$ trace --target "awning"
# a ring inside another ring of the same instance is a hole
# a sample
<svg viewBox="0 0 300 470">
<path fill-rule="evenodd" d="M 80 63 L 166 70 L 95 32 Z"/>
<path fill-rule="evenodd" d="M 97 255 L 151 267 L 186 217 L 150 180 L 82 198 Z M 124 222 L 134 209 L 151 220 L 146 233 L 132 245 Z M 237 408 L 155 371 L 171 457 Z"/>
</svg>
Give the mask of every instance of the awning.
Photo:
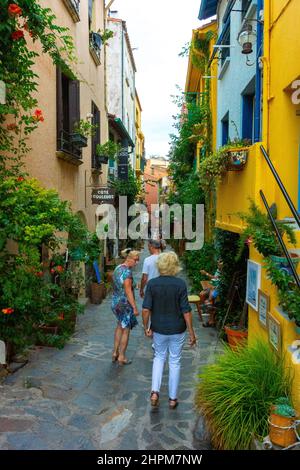
<svg viewBox="0 0 300 470">
<path fill-rule="evenodd" d="M 109 118 L 109 122 L 116 131 L 120 137 L 120 138 L 128 141 L 128 145 L 134 149 L 135 145 L 130 136 L 128 132 L 121 119 L 116 117 L 110 114 Z"/>
<path fill-rule="evenodd" d="M 200 7 L 199 16 L 198 15 L 199 20 L 204 20 L 213 16 L 216 15 L 218 0 L 202 0 L 201 3 Z"/>
</svg>

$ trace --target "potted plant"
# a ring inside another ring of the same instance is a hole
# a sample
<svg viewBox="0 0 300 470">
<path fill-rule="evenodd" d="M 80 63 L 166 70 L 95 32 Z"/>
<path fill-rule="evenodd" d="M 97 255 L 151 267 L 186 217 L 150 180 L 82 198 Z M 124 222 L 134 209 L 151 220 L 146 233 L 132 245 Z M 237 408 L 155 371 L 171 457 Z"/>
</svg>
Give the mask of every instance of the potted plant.
<svg viewBox="0 0 300 470">
<path fill-rule="evenodd" d="M 83 147 L 87 147 L 87 140 L 89 136 L 93 136 L 98 126 L 91 123 L 89 119 L 80 119 L 79 121 L 74 124 L 74 126 L 73 133 L 70 134 L 70 138 L 72 143 L 78 147 L 82 148 Z"/>
<path fill-rule="evenodd" d="M 239 345 L 246 344 L 246 341 L 248 336 L 248 332 L 246 328 L 239 325 L 232 324 L 230 325 L 225 325 L 224 329 L 227 335 L 227 339 L 231 349 L 235 350 Z"/>
<path fill-rule="evenodd" d="M 297 441 L 296 431 L 296 411 L 292 406 L 290 400 L 286 397 L 279 397 L 271 407 L 270 417 L 268 418 L 269 424 L 269 433 L 270 439 L 272 443 L 282 447 L 286 447 L 293 444 Z"/>
<path fill-rule="evenodd" d="M 249 150 L 249 147 L 251 143 L 249 140 L 237 138 L 229 141 L 226 147 L 227 165 L 227 170 L 232 171 L 239 171 L 243 169 L 247 162 Z"/>
<path fill-rule="evenodd" d="M 121 148 L 121 145 L 113 141 L 109 140 L 104 144 L 97 144 L 96 149 L 96 156 L 99 163 L 107 164 L 109 159 L 114 160 L 116 155 L 118 154 Z"/>
</svg>

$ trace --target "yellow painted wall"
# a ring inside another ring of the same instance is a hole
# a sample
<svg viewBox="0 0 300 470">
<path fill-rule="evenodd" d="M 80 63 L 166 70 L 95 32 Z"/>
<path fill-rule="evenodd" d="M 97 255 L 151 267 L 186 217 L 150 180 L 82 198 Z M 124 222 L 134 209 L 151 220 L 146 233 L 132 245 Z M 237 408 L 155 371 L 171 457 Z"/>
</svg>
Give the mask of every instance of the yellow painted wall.
<svg viewBox="0 0 300 470">
<path fill-rule="evenodd" d="M 137 94 L 136 93 L 135 102 L 135 125 L 136 139 L 135 143 L 136 165 L 135 169 L 137 177 L 138 175 L 139 177 L 142 173 L 141 168 L 141 159 L 143 155 L 144 151 L 144 146 L 145 140 L 144 135 L 142 132 L 142 108 Z"/>
<path fill-rule="evenodd" d="M 275 163 L 281 178 L 296 207 L 298 194 L 300 126 L 300 116 L 296 116 L 296 109 L 300 110 L 300 105 L 293 104 L 291 98 L 291 90 L 286 90 L 292 82 L 300 76 L 300 63 L 298 59 L 300 47 L 300 2 L 296 0 L 278 0 L 274 1 L 268 0 L 265 4 L 265 9 L 270 9 L 266 13 L 270 20 L 270 24 L 265 24 L 265 34 L 269 31 L 270 52 L 269 69 L 269 79 L 270 83 L 269 96 L 269 123 L 267 121 L 268 141 L 271 159 Z M 278 207 L 280 218 L 290 216 L 290 212 L 278 187 L 275 189 L 275 200 Z"/>
<path fill-rule="evenodd" d="M 263 257 L 252 247 L 250 247 L 250 259 L 260 264 L 261 266 L 261 290 L 270 297 L 270 304 L 269 313 L 280 322 L 281 336 L 281 354 L 285 355 L 286 365 L 290 369 L 293 379 L 293 387 L 292 391 L 293 403 L 299 414 L 300 414 L 300 364 L 292 364 L 292 351 L 291 347 L 293 342 L 300 339 L 300 335 L 296 333 L 294 322 L 287 317 L 287 315 L 283 314 L 278 306 L 277 295 L 277 290 L 267 277 L 266 275 L 266 271 L 263 267 Z M 258 318 L 258 312 L 249 305 L 248 326 L 248 333 L 249 343 L 253 342 L 259 337 L 269 342 L 268 329 L 262 326 Z"/>
</svg>

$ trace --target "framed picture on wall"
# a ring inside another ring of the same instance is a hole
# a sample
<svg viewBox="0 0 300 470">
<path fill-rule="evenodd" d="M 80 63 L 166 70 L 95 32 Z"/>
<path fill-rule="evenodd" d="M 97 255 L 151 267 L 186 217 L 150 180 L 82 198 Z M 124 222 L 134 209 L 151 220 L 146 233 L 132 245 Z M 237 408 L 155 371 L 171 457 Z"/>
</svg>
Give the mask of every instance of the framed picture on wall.
<svg viewBox="0 0 300 470">
<path fill-rule="evenodd" d="M 263 290 L 258 289 L 258 316 L 260 324 L 265 328 L 267 328 L 267 324 L 268 314 L 270 307 L 270 297 L 262 291 Z"/>
<path fill-rule="evenodd" d="M 268 333 L 269 341 L 273 348 L 275 349 L 276 353 L 280 354 L 281 352 L 281 325 L 279 321 L 269 313 L 268 314 Z"/>
<path fill-rule="evenodd" d="M 258 289 L 260 288 L 261 278 L 261 265 L 251 260 L 248 260 L 247 269 L 247 275 L 246 298 L 246 302 L 254 309 L 258 312 Z"/>
</svg>

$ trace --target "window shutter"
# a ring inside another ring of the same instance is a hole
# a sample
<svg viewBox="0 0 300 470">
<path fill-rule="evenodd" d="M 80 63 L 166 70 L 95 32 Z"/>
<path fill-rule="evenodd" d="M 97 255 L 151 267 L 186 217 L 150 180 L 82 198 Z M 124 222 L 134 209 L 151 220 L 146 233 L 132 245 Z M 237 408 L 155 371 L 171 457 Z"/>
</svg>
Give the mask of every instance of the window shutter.
<svg viewBox="0 0 300 470">
<path fill-rule="evenodd" d="M 76 80 L 70 80 L 69 83 L 69 130 L 72 134 L 74 128 L 74 124 L 80 120 L 80 82 Z"/>
<path fill-rule="evenodd" d="M 63 130 L 63 106 L 62 85 L 62 76 L 61 69 L 57 66 L 56 73 L 56 116 L 57 138 L 57 149 L 59 150 L 61 147 L 61 133 Z"/>
<path fill-rule="evenodd" d="M 92 155 L 91 153 L 92 164 L 92 168 L 96 168 L 96 148 L 97 144 L 100 144 L 100 137 L 101 133 L 100 124 L 100 112 L 94 102 L 92 102 L 92 107 L 91 111 L 93 115 L 92 122 L 93 125 L 97 125 L 97 130 L 96 128 L 95 133 L 92 137 L 92 144 L 91 149 Z"/>
</svg>

